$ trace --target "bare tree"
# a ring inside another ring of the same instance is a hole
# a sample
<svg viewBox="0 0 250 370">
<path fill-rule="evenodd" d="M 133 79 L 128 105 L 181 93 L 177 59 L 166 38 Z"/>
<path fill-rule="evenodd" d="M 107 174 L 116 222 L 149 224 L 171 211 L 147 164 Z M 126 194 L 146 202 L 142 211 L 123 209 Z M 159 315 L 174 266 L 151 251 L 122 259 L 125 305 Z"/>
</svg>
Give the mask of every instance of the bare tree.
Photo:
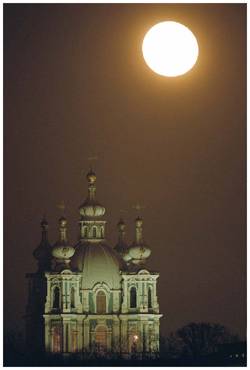
<svg viewBox="0 0 250 370">
<path fill-rule="evenodd" d="M 176 331 L 177 338 L 181 339 L 183 343 L 183 347 L 182 354 L 195 359 L 201 356 L 216 352 L 220 344 L 236 342 L 240 339 L 237 336 L 233 335 L 222 325 L 214 323 L 191 323 Z"/>
</svg>

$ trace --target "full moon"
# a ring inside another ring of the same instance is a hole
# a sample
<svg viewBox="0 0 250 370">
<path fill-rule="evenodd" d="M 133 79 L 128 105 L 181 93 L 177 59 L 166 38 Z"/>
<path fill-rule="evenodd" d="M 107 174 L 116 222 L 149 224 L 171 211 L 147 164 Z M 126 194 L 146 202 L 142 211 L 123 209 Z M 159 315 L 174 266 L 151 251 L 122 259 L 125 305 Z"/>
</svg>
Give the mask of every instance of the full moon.
<svg viewBox="0 0 250 370">
<path fill-rule="evenodd" d="M 197 60 L 199 52 L 198 44 L 195 36 L 187 27 L 182 24 L 172 21 L 166 21 L 154 25 L 145 35 L 142 46 L 142 50 L 144 58 L 147 64 L 152 70 L 158 74 L 169 77 L 173 77 L 185 74 L 187 72 L 194 66 Z"/>
</svg>

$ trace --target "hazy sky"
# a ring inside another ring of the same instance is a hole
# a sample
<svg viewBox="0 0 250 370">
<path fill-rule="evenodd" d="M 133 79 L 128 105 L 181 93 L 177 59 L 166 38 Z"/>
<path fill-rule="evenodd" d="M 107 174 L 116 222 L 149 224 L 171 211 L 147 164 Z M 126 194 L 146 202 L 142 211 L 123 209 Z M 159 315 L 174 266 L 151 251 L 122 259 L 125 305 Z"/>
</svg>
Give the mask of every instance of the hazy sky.
<svg viewBox="0 0 250 370">
<path fill-rule="evenodd" d="M 95 165 L 97 176 L 97 197 L 107 208 L 107 227 L 108 239 L 113 246 L 117 238 L 116 224 L 122 208 L 127 211 L 123 215 L 128 225 L 127 240 L 131 243 L 134 237 L 134 219 L 138 214 L 131 208 L 137 201 L 146 206 L 142 213 L 144 220 L 144 236 L 152 251 L 149 264 L 153 270 L 161 272 L 158 287 L 162 334 L 166 333 L 192 321 L 220 322 L 244 337 L 246 322 L 246 108 L 246 5 L 242 4 L 148 4 L 4 5 L 4 204 L 5 231 L 4 262 L 5 291 L 4 295 L 6 327 L 22 324 L 27 297 L 27 284 L 24 273 L 36 271 L 36 263 L 32 255 L 40 240 L 40 220 L 45 211 L 50 227 L 50 242 L 55 243 L 57 236 L 57 221 L 60 213 L 56 206 L 63 198 L 69 225 L 69 239 L 74 245 L 78 237 L 79 206 L 87 195 L 87 186 L 85 175 L 89 168 L 88 156 L 98 155 L 99 159 Z M 197 37 L 200 50 L 198 62 L 191 72 L 177 78 L 165 78 L 154 73 L 145 64 L 141 50 L 142 40 L 148 29 L 156 23 L 165 20 L 174 20 L 188 26 Z"/>
</svg>

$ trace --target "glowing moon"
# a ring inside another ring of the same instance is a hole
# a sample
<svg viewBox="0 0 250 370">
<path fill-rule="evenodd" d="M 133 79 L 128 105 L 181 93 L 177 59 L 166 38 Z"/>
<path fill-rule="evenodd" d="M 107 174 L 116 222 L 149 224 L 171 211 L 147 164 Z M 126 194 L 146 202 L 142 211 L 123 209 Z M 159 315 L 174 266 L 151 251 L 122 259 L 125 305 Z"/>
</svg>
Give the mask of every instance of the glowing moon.
<svg viewBox="0 0 250 370">
<path fill-rule="evenodd" d="M 171 21 L 166 21 L 154 25 L 145 35 L 142 46 L 142 50 L 144 58 L 148 66 L 155 72 L 163 76 L 174 77 L 184 74 L 190 70 L 195 64 L 197 60 L 199 52 L 198 44 L 195 36 L 187 27 L 179 23 Z"/>
</svg>

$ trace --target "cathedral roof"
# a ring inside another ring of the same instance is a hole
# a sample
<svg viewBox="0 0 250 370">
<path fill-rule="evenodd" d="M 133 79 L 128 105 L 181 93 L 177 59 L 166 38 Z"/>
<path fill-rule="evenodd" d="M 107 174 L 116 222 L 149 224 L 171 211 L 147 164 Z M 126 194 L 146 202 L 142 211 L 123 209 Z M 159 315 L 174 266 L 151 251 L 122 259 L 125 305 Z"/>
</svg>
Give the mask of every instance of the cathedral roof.
<svg viewBox="0 0 250 370">
<path fill-rule="evenodd" d="M 88 288 L 92 288 L 96 283 L 102 282 L 107 284 L 111 288 L 119 288 L 121 279 L 120 271 L 126 269 L 126 267 L 120 256 L 109 246 L 103 242 L 99 243 L 79 242 L 75 249 L 75 253 L 71 260 L 71 264 L 72 268 L 84 273 L 83 274 L 84 287 Z"/>
</svg>

